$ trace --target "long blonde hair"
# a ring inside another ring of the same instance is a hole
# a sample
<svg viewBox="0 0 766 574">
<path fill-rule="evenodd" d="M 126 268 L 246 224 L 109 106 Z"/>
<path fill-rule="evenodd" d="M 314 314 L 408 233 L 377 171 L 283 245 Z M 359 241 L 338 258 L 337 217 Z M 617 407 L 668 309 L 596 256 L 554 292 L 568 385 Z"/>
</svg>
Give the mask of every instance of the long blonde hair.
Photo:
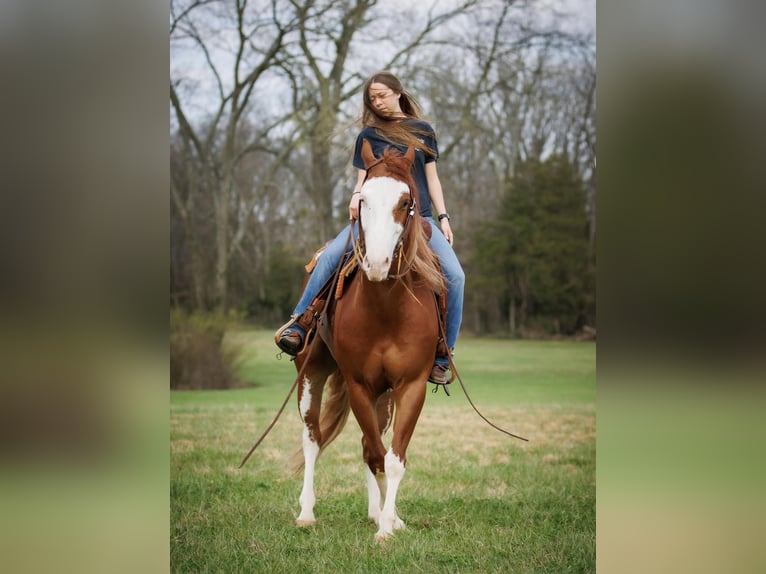
<svg viewBox="0 0 766 574">
<path fill-rule="evenodd" d="M 365 83 L 363 90 L 363 108 L 361 120 L 362 127 L 373 127 L 383 137 L 393 143 L 406 147 L 410 145 L 424 152 L 428 157 L 436 157 L 436 152 L 422 142 L 422 138 L 431 136 L 430 132 L 415 127 L 410 124 L 404 124 L 401 118 L 393 118 L 379 114 L 372 104 L 369 93 L 370 87 L 373 83 L 380 83 L 385 85 L 400 96 L 399 100 L 400 108 L 407 118 L 419 120 L 423 119 L 421 107 L 415 98 L 405 90 L 399 79 L 389 71 L 381 71 L 371 76 Z"/>
</svg>

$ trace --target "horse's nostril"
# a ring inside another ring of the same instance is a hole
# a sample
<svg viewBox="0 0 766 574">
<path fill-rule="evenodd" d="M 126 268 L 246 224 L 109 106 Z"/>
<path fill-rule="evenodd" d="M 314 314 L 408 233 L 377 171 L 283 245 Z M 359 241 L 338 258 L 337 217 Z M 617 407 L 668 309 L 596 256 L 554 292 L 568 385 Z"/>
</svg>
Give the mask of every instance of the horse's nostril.
<svg viewBox="0 0 766 574">
<path fill-rule="evenodd" d="M 385 264 L 389 264 L 390 262 L 390 258 L 388 257 L 386 257 L 385 262 Z"/>
</svg>

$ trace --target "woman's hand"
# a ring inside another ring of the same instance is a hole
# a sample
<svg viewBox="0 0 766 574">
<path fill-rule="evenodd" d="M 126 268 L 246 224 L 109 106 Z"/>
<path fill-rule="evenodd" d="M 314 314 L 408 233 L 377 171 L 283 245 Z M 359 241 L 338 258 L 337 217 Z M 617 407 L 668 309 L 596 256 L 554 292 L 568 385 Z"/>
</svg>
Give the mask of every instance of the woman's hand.
<svg viewBox="0 0 766 574">
<path fill-rule="evenodd" d="M 351 199 L 348 206 L 349 210 L 349 217 L 350 221 L 358 220 L 358 213 L 359 201 L 361 196 L 360 192 L 357 191 L 352 194 Z"/>
<path fill-rule="evenodd" d="M 357 169 L 357 182 L 356 184 L 348 206 L 349 210 L 349 220 L 352 221 L 357 220 L 359 216 L 358 212 L 359 202 L 361 195 L 361 189 L 367 178 L 365 169 Z"/>
<path fill-rule="evenodd" d="M 450 226 L 449 219 L 444 217 L 440 223 L 441 229 L 444 235 L 448 242 L 452 247 L 454 239 L 453 233 Z"/>
</svg>

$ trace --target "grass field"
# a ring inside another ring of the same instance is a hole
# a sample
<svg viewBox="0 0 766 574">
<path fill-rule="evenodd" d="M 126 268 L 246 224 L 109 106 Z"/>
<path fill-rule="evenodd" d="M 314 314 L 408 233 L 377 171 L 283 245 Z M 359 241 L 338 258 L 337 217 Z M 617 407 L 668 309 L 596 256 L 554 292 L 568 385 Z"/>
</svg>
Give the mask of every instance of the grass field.
<svg viewBox="0 0 766 574">
<path fill-rule="evenodd" d="M 430 392 L 408 452 L 408 468 L 397 498 L 399 514 L 408 527 L 380 546 L 372 542 L 376 527 L 367 518 L 366 492 L 358 426 L 352 415 L 343 433 L 318 460 L 315 484 L 317 525 L 303 529 L 294 526 L 302 480 L 289 470 L 288 460 L 300 443 L 301 425 L 294 396 L 281 419 L 242 470 L 237 465 L 273 417 L 296 376 L 288 358 L 277 360 L 271 332 L 242 331 L 229 334 L 228 343 L 242 347 L 244 360 L 239 373 L 253 387 L 224 391 L 173 392 L 171 396 L 171 572 L 354 572 L 481 572 L 540 573 L 595 572 L 595 343 L 518 341 L 462 338 L 456 362 L 468 390 L 481 412 L 497 425 L 529 439 L 528 444 L 508 437 L 487 426 L 472 410 L 460 388 L 454 384 L 451 397 Z"/>
</svg>

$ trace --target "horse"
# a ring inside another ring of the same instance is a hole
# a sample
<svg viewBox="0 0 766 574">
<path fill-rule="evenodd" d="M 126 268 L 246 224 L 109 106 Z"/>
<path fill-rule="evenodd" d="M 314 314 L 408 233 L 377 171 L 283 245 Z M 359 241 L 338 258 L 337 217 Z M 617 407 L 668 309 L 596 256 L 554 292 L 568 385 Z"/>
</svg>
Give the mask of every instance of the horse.
<svg viewBox="0 0 766 574">
<path fill-rule="evenodd" d="M 368 493 L 368 517 L 379 527 L 373 538 L 378 544 L 406 526 L 396 511 L 396 498 L 407 464 L 406 451 L 425 401 L 427 382 L 439 339 L 439 312 L 434 295 L 443 291 L 444 283 L 437 258 L 428 245 L 427 231 L 416 205 L 416 188 L 410 173 L 415 150 L 410 146 L 404 155 L 390 148 L 379 158 L 375 157 L 368 142 L 363 141 L 362 154 L 367 172 L 359 202 L 359 238 L 353 247 L 359 270 L 334 305 L 334 312 L 322 327 L 333 336 L 319 336 L 296 357 L 295 364 L 301 378 L 298 382 L 298 406 L 302 421 L 303 487 L 299 498 L 300 512 L 296 520 L 299 527 L 315 523 L 314 469 L 318 456 L 341 432 L 351 409 L 362 431 L 362 449 Z M 393 432 L 389 448 L 385 448 L 383 437 L 393 421 Z M 328 395 L 322 405 L 325 386 Z"/>
</svg>

